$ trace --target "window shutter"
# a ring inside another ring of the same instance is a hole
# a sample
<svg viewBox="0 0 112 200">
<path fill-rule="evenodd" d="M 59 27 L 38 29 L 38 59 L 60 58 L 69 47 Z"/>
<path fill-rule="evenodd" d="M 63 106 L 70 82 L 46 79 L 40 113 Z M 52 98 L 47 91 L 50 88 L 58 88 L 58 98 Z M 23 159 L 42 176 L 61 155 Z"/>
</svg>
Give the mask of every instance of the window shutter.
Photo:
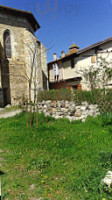
<svg viewBox="0 0 112 200">
<path fill-rule="evenodd" d="M 82 90 L 82 85 L 81 84 L 77 86 L 78 88 L 78 90 Z"/>
<path fill-rule="evenodd" d="M 91 58 L 91 63 L 96 63 L 96 56 L 94 54 Z"/>
</svg>

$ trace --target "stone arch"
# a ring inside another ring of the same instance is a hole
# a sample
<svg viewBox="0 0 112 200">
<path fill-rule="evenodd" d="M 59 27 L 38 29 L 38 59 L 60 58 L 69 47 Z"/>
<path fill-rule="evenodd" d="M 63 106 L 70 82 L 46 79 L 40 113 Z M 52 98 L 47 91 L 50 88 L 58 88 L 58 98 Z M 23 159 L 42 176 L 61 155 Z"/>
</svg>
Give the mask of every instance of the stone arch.
<svg viewBox="0 0 112 200">
<path fill-rule="evenodd" d="M 15 36 L 12 30 L 13 29 L 8 28 L 6 29 L 3 30 L 3 35 L 4 37 L 4 33 L 7 31 L 11 32 L 10 33 L 11 43 L 11 48 L 12 58 L 11 56 L 12 59 L 15 58 L 16 50 L 15 52 L 15 47 L 17 43 L 16 44 Z M 2 39 L 4 40 L 4 38 Z M 2 42 L 4 43 L 4 41 Z"/>
<path fill-rule="evenodd" d="M 12 54 L 11 41 L 11 36 L 9 28 L 8 30 L 7 28 L 4 32 L 3 36 L 4 44 L 5 58 L 12 58 Z"/>
</svg>

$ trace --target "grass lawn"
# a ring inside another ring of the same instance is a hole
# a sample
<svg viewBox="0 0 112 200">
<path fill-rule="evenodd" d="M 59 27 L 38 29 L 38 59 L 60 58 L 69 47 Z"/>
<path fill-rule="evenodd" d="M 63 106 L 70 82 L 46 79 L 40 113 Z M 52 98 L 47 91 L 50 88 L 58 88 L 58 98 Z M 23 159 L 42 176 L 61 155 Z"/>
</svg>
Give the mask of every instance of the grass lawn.
<svg viewBox="0 0 112 200">
<path fill-rule="evenodd" d="M 20 109 L 20 107 L 18 106 L 9 106 L 11 107 L 6 107 L 4 108 L 4 112 L 9 112 L 14 111 Z"/>
<path fill-rule="evenodd" d="M 49 117 L 45 117 L 41 114 L 39 117 L 39 128 L 33 127 L 28 132 L 26 129 L 25 114 L 23 113 L 18 116 L 8 119 L 0 120 L 0 169 L 2 188 L 2 200 L 30 200 L 42 198 L 44 200 L 103 200 L 103 198 L 107 200 L 112 199 L 112 195 L 111 191 L 103 191 L 100 187 L 100 182 L 108 170 L 112 170 L 112 120 L 100 117 L 94 118 L 88 118 L 85 123 L 77 122 L 69 122 L 68 120 L 64 119 L 55 120 Z"/>
</svg>

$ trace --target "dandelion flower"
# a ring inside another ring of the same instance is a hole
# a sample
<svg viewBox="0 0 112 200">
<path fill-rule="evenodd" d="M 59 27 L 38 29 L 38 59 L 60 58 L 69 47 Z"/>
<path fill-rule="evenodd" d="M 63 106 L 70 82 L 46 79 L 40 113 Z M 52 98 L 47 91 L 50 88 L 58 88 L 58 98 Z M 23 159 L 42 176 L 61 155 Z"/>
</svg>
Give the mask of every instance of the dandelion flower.
<svg viewBox="0 0 112 200">
<path fill-rule="evenodd" d="M 43 180 L 40 182 L 44 183 L 46 181 Z"/>
</svg>

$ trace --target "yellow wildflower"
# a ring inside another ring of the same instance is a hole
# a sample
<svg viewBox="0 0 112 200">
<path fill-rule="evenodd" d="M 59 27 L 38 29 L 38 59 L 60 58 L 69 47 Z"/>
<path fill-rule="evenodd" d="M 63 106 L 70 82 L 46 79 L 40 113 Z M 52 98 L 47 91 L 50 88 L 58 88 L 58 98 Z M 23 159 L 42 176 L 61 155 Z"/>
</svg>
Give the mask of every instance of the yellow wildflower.
<svg viewBox="0 0 112 200">
<path fill-rule="evenodd" d="M 44 183 L 46 181 L 43 180 L 40 182 Z"/>
</svg>

